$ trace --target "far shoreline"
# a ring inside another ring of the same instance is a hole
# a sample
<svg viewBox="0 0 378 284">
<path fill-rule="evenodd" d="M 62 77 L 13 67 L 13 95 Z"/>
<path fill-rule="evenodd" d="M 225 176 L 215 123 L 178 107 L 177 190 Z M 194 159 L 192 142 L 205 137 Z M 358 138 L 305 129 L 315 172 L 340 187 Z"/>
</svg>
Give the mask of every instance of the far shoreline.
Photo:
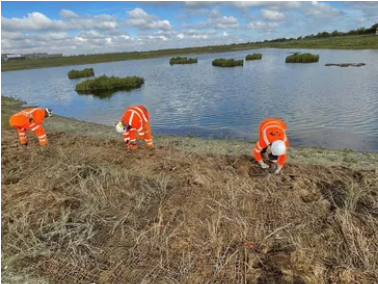
<svg viewBox="0 0 378 284">
<path fill-rule="evenodd" d="M 253 43 L 224 45 L 218 46 L 190 47 L 192 48 L 171 49 L 155 50 L 139 52 L 127 52 L 69 56 L 58 58 L 42 59 L 2 62 L 1 67 L 1 72 L 31 69 L 36 69 L 67 66 L 74 66 L 103 63 L 157 58 L 161 58 L 173 56 L 208 54 L 254 50 L 265 48 L 284 49 L 313 49 L 336 50 L 374 50 L 378 49 L 378 36 L 372 35 L 356 35 L 354 36 L 342 36 L 331 38 L 310 39 L 292 40 L 283 42 Z"/>
</svg>

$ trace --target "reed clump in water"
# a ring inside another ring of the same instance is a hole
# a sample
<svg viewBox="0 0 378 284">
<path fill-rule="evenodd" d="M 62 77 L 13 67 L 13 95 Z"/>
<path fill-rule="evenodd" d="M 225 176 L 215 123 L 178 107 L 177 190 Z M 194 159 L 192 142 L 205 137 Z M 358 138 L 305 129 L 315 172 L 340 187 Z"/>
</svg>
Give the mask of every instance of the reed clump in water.
<svg viewBox="0 0 378 284">
<path fill-rule="evenodd" d="M 223 67 L 230 67 L 243 66 L 243 60 L 228 59 L 220 58 L 221 59 L 216 59 L 212 61 L 212 65 L 214 66 Z"/>
<path fill-rule="evenodd" d="M 309 63 L 318 62 L 319 60 L 319 55 L 315 55 L 308 53 L 302 53 L 304 54 L 299 53 L 295 53 L 286 57 L 286 63 Z"/>
<path fill-rule="evenodd" d="M 248 54 L 245 59 L 245 60 L 249 61 L 250 60 L 258 60 L 262 59 L 262 54 L 260 53 L 256 53 L 252 54 Z"/>
<path fill-rule="evenodd" d="M 68 72 L 68 75 L 69 79 L 73 79 L 85 77 L 90 77 L 95 75 L 94 72 L 93 68 L 86 68 L 82 70 L 72 70 Z"/>
<path fill-rule="evenodd" d="M 175 57 L 171 58 L 169 63 L 171 64 L 169 65 L 180 64 L 190 64 L 197 63 L 198 61 L 198 59 L 196 58 L 178 57 Z"/>
<path fill-rule="evenodd" d="M 92 79 L 86 80 L 76 85 L 75 89 L 77 92 L 88 93 L 92 93 L 108 91 L 125 90 L 133 89 L 141 87 L 144 83 L 144 79 L 136 76 L 128 77 L 121 78 L 113 76 L 109 77 L 105 75 Z"/>
</svg>

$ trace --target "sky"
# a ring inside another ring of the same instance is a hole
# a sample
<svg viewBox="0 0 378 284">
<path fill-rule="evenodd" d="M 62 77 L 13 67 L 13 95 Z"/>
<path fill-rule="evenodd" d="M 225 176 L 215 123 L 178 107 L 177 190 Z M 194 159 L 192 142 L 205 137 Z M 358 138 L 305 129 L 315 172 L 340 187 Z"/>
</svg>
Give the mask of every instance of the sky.
<svg viewBox="0 0 378 284">
<path fill-rule="evenodd" d="M 133 2 L 93 1 L 71 1 L 63 2 L 57 1 L 31 2 L 1 1 L 1 53 L 32 53 L 37 52 L 60 53 L 67 55 L 150 50 L 248 42 L 258 41 L 283 37 L 294 38 L 324 31 L 347 31 L 361 27 L 369 27 L 378 21 L 378 1 L 362 2 L 328 1 L 185 1 L 178 2 L 170 1 L 140 1 Z"/>
</svg>

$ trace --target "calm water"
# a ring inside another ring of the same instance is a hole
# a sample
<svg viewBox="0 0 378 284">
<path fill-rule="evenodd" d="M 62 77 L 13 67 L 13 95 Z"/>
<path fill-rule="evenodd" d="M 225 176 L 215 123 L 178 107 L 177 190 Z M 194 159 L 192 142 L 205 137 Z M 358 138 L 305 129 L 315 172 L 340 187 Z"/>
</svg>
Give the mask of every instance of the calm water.
<svg viewBox="0 0 378 284">
<path fill-rule="evenodd" d="M 349 148 L 365 151 L 378 151 L 378 50 L 349 51 L 321 50 L 307 50 L 312 53 L 320 54 L 320 63 L 306 64 L 284 64 L 287 55 L 301 49 L 261 49 L 263 60 L 246 62 L 244 67 L 226 68 L 213 67 L 210 62 L 215 58 L 241 58 L 254 51 L 199 55 L 199 64 L 170 66 L 167 58 L 117 62 L 8 72 L 1 72 L 1 94 L 19 97 L 31 103 L 52 108 L 56 114 L 109 125 L 113 125 L 120 117 L 127 106 L 134 104 L 144 104 L 150 113 L 153 132 L 159 133 L 183 135 L 187 134 L 218 138 L 234 138 L 242 140 L 257 139 L 257 129 L 260 122 L 267 117 L 283 118 L 288 123 L 288 135 L 292 145 L 303 146 L 319 146 L 333 148 Z M 145 78 L 145 83 L 141 89 L 128 92 L 117 92 L 111 98 L 102 99 L 89 95 L 79 95 L 74 91 L 75 85 L 83 79 L 69 80 L 66 73 L 72 69 L 80 69 L 93 66 L 97 77 L 102 74 L 120 76 L 137 75 Z M 324 63 L 341 63 L 344 62 L 365 62 L 368 66 L 357 68 L 324 67 Z"/>
</svg>

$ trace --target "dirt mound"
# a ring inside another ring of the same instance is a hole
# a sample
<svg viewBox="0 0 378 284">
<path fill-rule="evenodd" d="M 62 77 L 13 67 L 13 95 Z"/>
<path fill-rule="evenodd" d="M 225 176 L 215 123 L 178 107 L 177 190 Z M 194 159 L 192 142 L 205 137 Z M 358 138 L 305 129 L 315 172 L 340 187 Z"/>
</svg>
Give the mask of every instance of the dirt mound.
<svg viewBox="0 0 378 284">
<path fill-rule="evenodd" d="M 142 148 L 135 152 L 127 152 L 121 141 L 108 141 L 69 136 L 65 133 L 49 135 L 50 144 L 47 148 L 31 147 L 27 150 L 17 145 L 14 131 L 4 131 L 2 141 L 2 250 L 4 259 L 11 259 L 10 264 L 17 271 L 33 270 L 57 283 L 302 283 L 378 283 L 378 268 L 378 178 L 377 171 L 358 171 L 347 168 L 287 164 L 282 175 L 272 175 L 263 171 L 249 156 L 232 157 L 228 156 L 198 155 L 173 150 L 167 146 L 151 150 Z"/>
</svg>

